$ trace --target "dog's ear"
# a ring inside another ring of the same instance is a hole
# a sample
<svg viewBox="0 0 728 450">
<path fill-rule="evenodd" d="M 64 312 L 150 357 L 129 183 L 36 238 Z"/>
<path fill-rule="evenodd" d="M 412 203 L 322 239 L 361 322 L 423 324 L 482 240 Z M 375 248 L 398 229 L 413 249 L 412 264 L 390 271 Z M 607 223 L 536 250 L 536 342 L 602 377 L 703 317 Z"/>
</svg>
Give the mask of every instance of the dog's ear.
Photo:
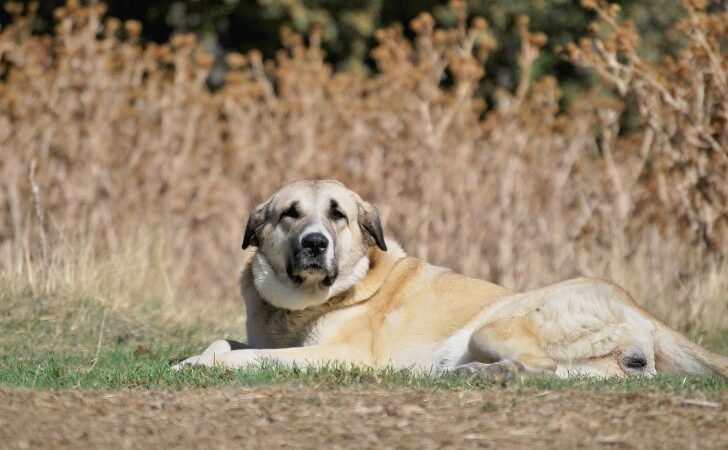
<svg viewBox="0 0 728 450">
<path fill-rule="evenodd" d="M 362 232 L 369 242 L 370 245 L 376 244 L 381 250 L 386 251 L 387 248 L 377 208 L 365 201 L 360 201 L 358 209 L 358 221 Z"/>
<path fill-rule="evenodd" d="M 257 234 L 258 229 L 264 224 L 267 214 L 267 202 L 258 205 L 251 210 L 247 223 L 242 245 L 242 249 L 247 249 L 250 245 L 257 246 L 259 245 Z"/>
</svg>

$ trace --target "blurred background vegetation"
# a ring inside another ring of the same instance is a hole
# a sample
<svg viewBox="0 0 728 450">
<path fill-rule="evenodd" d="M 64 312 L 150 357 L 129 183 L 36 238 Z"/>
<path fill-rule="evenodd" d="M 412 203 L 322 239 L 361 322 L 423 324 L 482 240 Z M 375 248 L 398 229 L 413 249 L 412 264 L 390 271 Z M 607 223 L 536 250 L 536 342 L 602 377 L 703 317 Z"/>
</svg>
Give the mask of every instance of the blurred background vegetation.
<svg viewBox="0 0 728 450">
<path fill-rule="evenodd" d="M 601 0 L 486 1 L 270 0 L 155 1 L 45 0 L 20 4 L 0 0 L 0 153 L 0 295 L 57 297 L 117 298 L 121 305 L 143 305 L 162 298 L 173 312 L 179 303 L 237 302 L 235 281 L 240 249 L 234 230 L 242 230 L 249 210 L 288 180 L 321 177 L 338 178 L 378 206 L 388 230 L 413 256 L 522 290 L 578 275 L 604 276 L 620 281 L 650 310 L 680 329 L 725 329 L 728 276 L 728 14 L 725 0 L 625 1 L 610 5 Z"/>
<path fill-rule="evenodd" d="M 571 95 L 589 83 L 587 75 L 559 56 L 559 49 L 568 42 L 575 42 L 588 33 L 587 25 L 593 18 L 590 12 L 581 7 L 579 0 L 475 0 L 455 2 L 443 0 L 164 0 L 149 2 L 130 0 L 109 0 L 109 16 L 142 22 L 143 28 L 142 38 L 147 41 L 166 42 L 175 34 L 192 32 L 198 35 L 210 52 L 218 56 L 217 70 L 213 71 L 210 80 L 212 86 L 220 85 L 224 68 L 222 55 L 228 51 L 246 52 L 253 49 L 261 50 L 265 58 L 273 58 L 281 45 L 281 32 L 286 29 L 306 34 L 314 27 L 319 28 L 328 61 L 340 70 L 354 70 L 367 75 L 376 70 L 369 51 L 375 46 L 374 31 L 395 23 L 407 24 L 421 12 L 428 11 L 444 26 L 454 25 L 458 8 L 465 8 L 469 15 L 486 17 L 499 47 L 487 60 L 486 69 L 490 75 L 484 79 L 480 92 L 490 98 L 495 86 L 513 90 L 518 80 L 517 58 L 520 42 L 515 21 L 520 14 L 530 16 L 530 30 L 544 33 L 549 39 L 534 66 L 532 76 L 554 75 L 558 79 L 567 102 Z M 672 25 L 682 17 L 680 2 L 663 2 L 659 0 L 619 1 L 625 16 L 633 21 L 642 34 L 645 57 L 653 60 L 677 47 Z M 51 33 L 54 27 L 53 10 L 65 4 L 66 0 L 43 0 L 34 24 L 36 33 Z M 8 23 L 11 17 L 0 7 L 0 24 Z M 716 8 L 723 8 L 721 0 L 710 2 Z"/>
</svg>

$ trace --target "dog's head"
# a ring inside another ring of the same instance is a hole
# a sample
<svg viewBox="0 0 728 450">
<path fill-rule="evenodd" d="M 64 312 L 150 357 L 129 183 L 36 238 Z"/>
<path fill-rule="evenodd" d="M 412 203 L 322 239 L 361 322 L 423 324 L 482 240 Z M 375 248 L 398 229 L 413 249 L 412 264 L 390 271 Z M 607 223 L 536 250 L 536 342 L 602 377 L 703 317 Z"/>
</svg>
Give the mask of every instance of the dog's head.
<svg viewBox="0 0 728 450">
<path fill-rule="evenodd" d="M 330 298 L 349 289 L 366 274 L 369 264 L 368 255 L 370 246 L 376 245 L 382 250 L 387 250 L 377 210 L 339 182 L 331 180 L 295 182 L 285 186 L 251 211 L 244 236 L 243 247 L 256 246 L 257 250 L 253 260 L 253 271 L 256 288 L 264 299 L 276 306 L 288 309 L 300 309 L 321 304 Z"/>
</svg>

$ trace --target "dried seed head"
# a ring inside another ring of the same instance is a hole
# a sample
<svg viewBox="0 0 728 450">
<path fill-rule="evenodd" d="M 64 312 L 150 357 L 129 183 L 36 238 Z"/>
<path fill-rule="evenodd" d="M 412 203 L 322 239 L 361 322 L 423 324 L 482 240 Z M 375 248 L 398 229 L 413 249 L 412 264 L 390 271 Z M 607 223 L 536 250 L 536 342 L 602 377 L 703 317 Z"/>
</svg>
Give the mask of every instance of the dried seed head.
<svg viewBox="0 0 728 450">
<path fill-rule="evenodd" d="M 197 41 L 197 39 L 195 35 L 191 33 L 181 33 L 174 36 L 171 40 L 171 44 L 175 49 L 179 49 L 191 47 L 195 45 Z"/>
<path fill-rule="evenodd" d="M 134 20 L 127 20 L 124 24 L 125 31 L 130 37 L 135 39 L 140 37 L 142 30 L 142 26 L 141 22 Z"/>
<path fill-rule="evenodd" d="M 589 10 L 593 10 L 597 8 L 598 6 L 597 1 L 595 0 L 582 0 L 581 3 L 582 7 Z"/>
<path fill-rule="evenodd" d="M 226 55 L 225 59 L 228 66 L 232 69 L 239 69 L 243 67 L 247 64 L 247 60 L 245 56 L 239 53 L 235 52 L 231 52 Z"/>
<path fill-rule="evenodd" d="M 547 36 L 543 33 L 530 33 L 528 36 L 529 43 L 537 47 L 540 47 L 546 44 L 547 40 Z"/>
<path fill-rule="evenodd" d="M 21 3 L 17 2 L 7 2 L 4 6 L 5 11 L 10 15 L 13 16 L 18 16 L 22 14 L 23 10 L 23 6 Z"/>
<path fill-rule="evenodd" d="M 106 31 L 109 35 L 113 35 L 114 34 L 120 29 L 121 25 L 121 21 L 116 18 L 112 17 L 107 19 L 106 18 L 105 25 Z"/>
<path fill-rule="evenodd" d="M 486 31 L 488 28 L 488 22 L 482 17 L 475 17 L 472 22 L 472 28 L 478 31 Z"/>
<path fill-rule="evenodd" d="M 209 69 L 213 66 L 215 59 L 214 55 L 201 49 L 197 49 L 194 54 L 194 60 L 197 65 L 203 68 Z"/>
</svg>

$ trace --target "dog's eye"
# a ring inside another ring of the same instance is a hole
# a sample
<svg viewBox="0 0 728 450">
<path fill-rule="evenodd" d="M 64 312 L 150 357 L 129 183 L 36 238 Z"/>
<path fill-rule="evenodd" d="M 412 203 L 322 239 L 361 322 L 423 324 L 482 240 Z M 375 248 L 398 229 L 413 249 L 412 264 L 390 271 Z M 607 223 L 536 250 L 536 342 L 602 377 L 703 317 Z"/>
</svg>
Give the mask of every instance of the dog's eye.
<svg viewBox="0 0 728 450">
<path fill-rule="evenodd" d="M 292 205 L 282 213 L 280 217 L 281 219 L 285 218 L 289 218 L 296 219 L 300 217 L 300 214 L 298 210 L 295 205 Z"/>
<path fill-rule="evenodd" d="M 333 209 L 330 211 L 330 215 L 331 219 L 336 221 L 344 219 L 344 220 L 348 220 L 345 214 L 339 210 L 337 209 Z"/>
</svg>

